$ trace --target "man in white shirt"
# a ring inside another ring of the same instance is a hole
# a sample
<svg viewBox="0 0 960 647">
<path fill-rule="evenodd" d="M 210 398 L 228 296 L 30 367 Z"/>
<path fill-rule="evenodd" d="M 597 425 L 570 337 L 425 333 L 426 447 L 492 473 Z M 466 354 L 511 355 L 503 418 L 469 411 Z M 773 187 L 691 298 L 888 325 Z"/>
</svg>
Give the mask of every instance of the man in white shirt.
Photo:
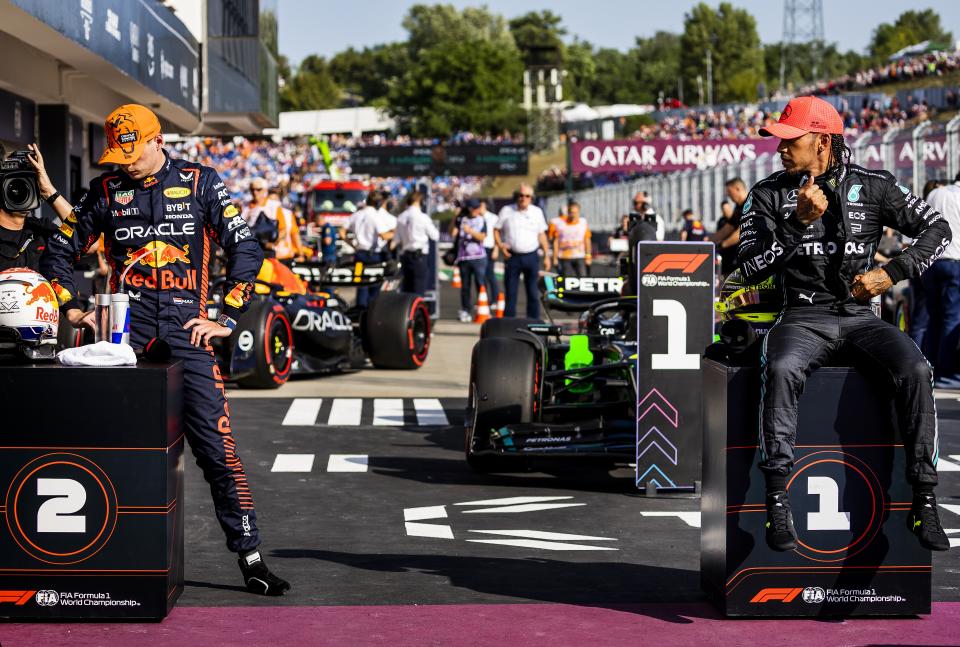
<svg viewBox="0 0 960 647">
<path fill-rule="evenodd" d="M 345 229 L 353 234 L 355 241 L 355 261 L 365 263 L 382 263 L 385 259 L 383 251 L 394 235 L 395 225 L 378 213 L 383 205 L 384 197 L 380 191 L 371 191 L 366 201 L 366 206 L 352 214 L 346 225 Z M 356 304 L 361 307 L 367 307 L 372 299 L 379 293 L 380 285 L 357 288 Z"/>
<path fill-rule="evenodd" d="M 923 352 L 934 367 L 935 387 L 960 389 L 960 364 L 957 357 L 960 344 L 960 173 L 954 183 L 935 189 L 928 194 L 926 202 L 934 209 L 940 212 L 951 228 L 953 238 L 940 257 L 921 276 L 929 319 L 928 328 L 923 340 Z"/>
<path fill-rule="evenodd" d="M 495 304 L 499 301 L 500 292 L 499 285 L 497 281 L 494 268 L 495 262 L 499 256 L 499 251 L 496 246 L 495 236 L 493 234 L 500 217 L 495 213 L 489 211 L 489 202 L 485 199 L 480 200 L 484 208 L 484 212 L 483 217 L 485 218 L 487 235 L 483 241 L 483 245 L 487 253 L 487 266 L 484 279 L 491 304 Z"/>
<path fill-rule="evenodd" d="M 544 214 L 540 208 L 532 204 L 533 188 L 526 184 L 521 184 L 516 193 L 516 202 L 501 209 L 495 231 L 496 245 L 505 258 L 505 317 L 515 317 L 519 284 L 522 274 L 526 293 L 526 313 L 529 318 L 538 319 L 540 312 L 539 293 L 537 283 L 541 261 L 544 270 L 550 271 L 550 259 L 546 234 L 547 226 Z M 542 262 L 538 256 L 538 250 L 542 252 Z"/>
<path fill-rule="evenodd" d="M 250 188 L 252 199 L 243 210 L 241 214 L 242 219 L 246 222 L 252 233 L 259 238 L 268 250 L 273 248 L 278 235 L 279 223 L 283 216 L 283 208 L 280 201 L 270 197 L 267 182 L 260 176 L 251 181 Z"/>
<path fill-rule="evenodd" d="M 428 257 L 430 241 L 438 241 L 439 231 L 429 216 L 423 212 L 421 207 L 423 196 L 419 191 L 414 191 L 407 198 L 407 207 L 397 219 L 395 241 L 400 252 L 401 268 L 403 276 L 402 291 L 409 292 L 423 296 L 427 290 L 428 270 Z"/>
</svg>

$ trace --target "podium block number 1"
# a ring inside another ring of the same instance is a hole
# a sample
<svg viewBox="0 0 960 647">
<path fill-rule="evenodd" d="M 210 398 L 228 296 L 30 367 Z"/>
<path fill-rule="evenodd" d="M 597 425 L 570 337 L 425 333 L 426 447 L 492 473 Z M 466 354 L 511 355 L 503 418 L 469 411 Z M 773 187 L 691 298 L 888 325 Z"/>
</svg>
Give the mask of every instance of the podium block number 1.
<svg viewBox="0 0 960 647">
<path fill-rule="evenodd" d="M 37 478 L 37 495 L 43 497 L 54 497 L 44 502 L 37 511 L 37 533 L 86 533 L 85 516 L 74 514 L 83 508 L 86 501 L 86 492 L 82 484 L 72 479 L 65 479 Z"/>
<path fill-rule="evenodd" d="M 808 494 L 818 495 L 819 499 L 818 510 L 807 514 L 807 530 L 850 530 L 850 512 L 839 511 L 839 489 L 837 484 L 832 478 L 824 476 L 813 476 L 808 478 Z"/>
<path fill-rule="evenodd" d="M 651 368 L 655 370 L 700 370 L 700 354 L 687 352 L 687 313 L 682 303 L 671 299 L 654 299 L 652 312 L 654 317 L 667 317 L 667 350 L 665 354 L 655 353 L 651 355 Z"/>
</svg>

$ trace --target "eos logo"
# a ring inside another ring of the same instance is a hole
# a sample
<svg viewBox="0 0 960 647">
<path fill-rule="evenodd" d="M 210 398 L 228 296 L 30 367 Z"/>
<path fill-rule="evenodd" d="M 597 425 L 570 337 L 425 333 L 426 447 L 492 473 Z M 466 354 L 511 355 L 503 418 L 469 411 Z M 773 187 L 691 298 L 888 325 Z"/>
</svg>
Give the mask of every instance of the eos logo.
<svg viewBox="0 0 960 647">
<path fill-rule="evenodd" d="M 53 590 L 41 590 L 36 593 L 35 600 L 39 606 L 56 606 L 59 602 L 59 596 L 57 592 Z"/>
<path fill-rule="evenodd" d="M 803 590 L 802 597 L 803 601 L 811 604 L 820 603 L 825 600 L 825 590 L 819 587 L 808 587 Z"/>
<path fill-rule="evenodd" d="M 115 240 L 120 241 L 124 241 L 136 238 L 148 238 L 162 236 L 192 236 L 195 232 L 195 225 L 192 223 L 187 223 L 178 226 L 176 223 L 161 223 L 157 225 L 143 226 L 134 226 L 121 228 L 117 228 L 114 233 Z"/>
</svg>

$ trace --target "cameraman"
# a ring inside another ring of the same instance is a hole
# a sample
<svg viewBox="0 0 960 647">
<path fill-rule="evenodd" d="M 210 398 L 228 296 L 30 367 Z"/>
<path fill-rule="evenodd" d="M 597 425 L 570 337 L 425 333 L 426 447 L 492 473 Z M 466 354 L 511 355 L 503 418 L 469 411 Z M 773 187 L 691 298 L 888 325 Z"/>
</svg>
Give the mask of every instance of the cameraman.
<svg viewBox="0 0 960 647">
<path fill-rule="evenodd" d="M 634 222 L 642 220 L 653 224 L 655 229 L 655 236 L 654 240 L 660 241 L 664 240 L 665 234 L 665 223 L 663 219 L 655 210 L 649 200 L 648 194 L 644 191 L 638 191 L 633 198 L 633 210 L 630 214 L 630 218 Z"/>
<path fill-rule="evenodd" d="M 46 237 L 56 230 L 41 218 L 31 217 L 27 211 L 8 211 L 4 208 L 7 202 L 4 196 L 0 201 L 0 271 L 15 267 L 25 267 L 38 272 L 40 257 L 45 247 Z M 36 145 L 31 143 L 28 147 L 30 154 L 24 157 L 37 174 L 37 189 L 40 197 L 52 205 L 63 220 L 70 211 L 69 202 L 54 189 L 43 165 L 43 159 Z M 6 151 L 0 143 L 0 160 L 6 159 Z"/>
</svg>

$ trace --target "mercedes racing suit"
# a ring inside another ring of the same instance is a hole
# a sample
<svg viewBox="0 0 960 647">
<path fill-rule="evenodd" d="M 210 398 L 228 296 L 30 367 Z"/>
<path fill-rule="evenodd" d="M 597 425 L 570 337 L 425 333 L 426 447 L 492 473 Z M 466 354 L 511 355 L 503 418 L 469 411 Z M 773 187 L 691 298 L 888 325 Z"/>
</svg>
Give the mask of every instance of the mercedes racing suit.
<svg viewBox="0 0 960 647">
<path fill-rule="evenodd" d="M 192 317 L 207 318 L 208 270 L 212 241 L 224 249 L 228 258 L 223 312 L 236 320 L 249 302 L 251 287 L 262 262 L 262 251 L 230 199 L 224 184 L 212 168 L 168 158 L 159 173 L 137 182 L 119 171 L 105 173 L 91 182 L 91 187 L 57 233 L 51 237 L 41 263 L 41 271 L 52 283 L 63 310 L 78 307 L 72 266 L 103 233 L 104 253 L 112 269 L 111 287 L 114 292 L 126 292 L 130 298 L 131 345 L 143 348 L 152 337 L 166 340 L 174 358 L 183 361 L 185 435 L 211 489 L 217 516 L 231 552 L 249 551 L 259 544 L 256 516 L 248 482 L 233 439 L 223 381 L 211 349 L 192 346 L 189 331 L 182 328 Z M 129 269 L 121 286 L 120 274 Z"/>
<path fill-rule="evenodd" d="M 892 399 L 907 455 L 907 480 L 912 484 L 937 484 L 937 425 L 931 367 L 909 337 L 874 315 L 869 305 L 854 300 L 849 289 L 855 276 L 873 269 L 873 256 L 885 226 L 914 238 L 914 243 L 883 267 L 893 282 L 917 276 L 933 263 L 951 240 L 950 227 L 940 214 L 896 181 L 891 173 L 841 165 L 814 180 L 828 198 L 828 208 L 820 219 L 804 226 L 796 217 L 798 189 L 806 178 L 780 171 L 755 185 L 744 204 L 737 263 L 745 279 L 755 283 L 777 273 L 784 292 L 784 308 L 764 339 L 761 352 L 760 465 L 769 483 L 790 473 L 793 465 L 798 401 L 808 375 L 841 352 Z"/>
</svg>

